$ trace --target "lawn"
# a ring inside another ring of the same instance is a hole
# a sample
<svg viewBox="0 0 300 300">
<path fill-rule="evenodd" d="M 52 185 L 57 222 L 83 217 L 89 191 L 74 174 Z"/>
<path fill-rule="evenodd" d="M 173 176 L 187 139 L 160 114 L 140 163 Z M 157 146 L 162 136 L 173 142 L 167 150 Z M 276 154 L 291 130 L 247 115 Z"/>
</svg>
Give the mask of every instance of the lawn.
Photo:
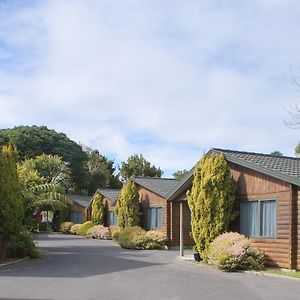
<svg viewBox="0 0 300 300">
<path fill-rule="evenodd" d="M 280 270 L 269 269 L 265 271 L 267 272 L 266 273 L 279 275 L 291 277 L 295 278 L 299 278 L 300 280 L 300 271 L 294 271 L 284 270 Z"/>
</svg>

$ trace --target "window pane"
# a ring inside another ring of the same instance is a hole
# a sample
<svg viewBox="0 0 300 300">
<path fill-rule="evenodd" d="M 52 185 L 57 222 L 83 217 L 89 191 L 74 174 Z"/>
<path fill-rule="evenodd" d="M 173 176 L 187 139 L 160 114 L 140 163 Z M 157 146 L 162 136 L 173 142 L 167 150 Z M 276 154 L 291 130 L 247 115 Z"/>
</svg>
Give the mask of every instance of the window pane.
<svg viewBox="0 0 300 300">
<path fill-rule="evenodd" d="M 191 212 L 188 206 L 187 209 L 187 222 L 188 228 L 191 228 Z"/>
<path fill-rule="evenodd" d="M 150 206 L 147 210 L 147 228 L 153 228 L 155 225 L 155 210 L 154 208 L 150 208 Z"/>
<path fill-rule="evenodd" d="M 77 214 L 73 212 L 71 212 L 71 222 L 75 224 L 77 224 Z"/>
<path fill-rule="evenodd" d="M 77 215 L 78 224 L 79 222 L 80 224 L 83 223 L 83 216 L 82 212 L 78 212 Z"/>
<path fill-rule="evenodd" d="M 159 207 L 157 208 L 156 209 L 156 227 L 158 228 L 162 228 L 162 209 L 163 208 Z"/>
<path fill-rule="evenodd" d="M 112 211 L 113 221 L 113 225 L 117 225 L 117 217 L 115 211 Z"/>
<path fill-rule="evenodd" d="M 109 214 L 109 225 L 113 225 L 113 214 L 112 213 L 114 212 L 110 211 Z"/>
<path fill-rule="evenodd" d="M 246 202 L 244 201 L 240 203 L 240 229 L 241 233 L 247 236 L 258 236 L 259 232 L 258 231 L 258 202 L 256 201 L 252 201 Z"/>
<path fill-rule="evenodd" d="M 274 201 L 262 201 L 261 204 L 261 226 L 260 230 L 261 236 L 265 236 L 270 237 L 275 236 L 276 226 L 276 202 Z"/>
</svg>

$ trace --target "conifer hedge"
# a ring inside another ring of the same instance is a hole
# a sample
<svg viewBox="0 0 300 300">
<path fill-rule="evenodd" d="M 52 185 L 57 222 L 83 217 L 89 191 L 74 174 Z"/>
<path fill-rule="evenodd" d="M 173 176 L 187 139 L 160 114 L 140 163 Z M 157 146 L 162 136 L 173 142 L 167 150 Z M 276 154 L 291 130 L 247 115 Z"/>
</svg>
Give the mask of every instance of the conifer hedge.
<svg viewBox="0 0 300 300">
<path fill-rule="evenodd" d="M 188 205 L 191 211 L 192 235 L 196 244 L 198 251 L 203 259 L 205 259 L 206 252 L 211 242 L 219 235 L 228 230 L 229 225 L 231 220 L 235 218 L 236 214 L 233 209 L 235 198 L 234 194 L 235 190 L 235 183 L 231 176 L 229 168 L 223 155 L 204 155 L 200 161 L 195 167 L 194 172 L 194 178 L 191 191 L 187 192 Z"/>
<path fill-rule="evenodd" d="M 103 225 L 104 223 L 104 219 L 105 209 L 103 201 L 103 196 L 97 193 L 93 200 L 92 205 L 92 212 L 91 219 L 93 223 L 94 224 L 99 225 Z"/>
<path fill-rule="evenodd" d="M 1 147 L 0 156 L 0 236 L 5 238 L 14 235 L 18 234 L 21 230 L 23 214 L 23 204 L 21 190 L 17 172 L 17 151 L 10 145 L 5 145 Z"/>
<path fill-rule="evenodd" d="M 120 195 L 117 201 L 116 210 L 117 217 L 118 219 L 118 223 L 119 227 L 123 228 L 133 226 L 138 226 L 140 222 L 140 213 L 139 196 L 137 188 L 134 182 L 128 182 L 122 187 Z"/>
</svg>

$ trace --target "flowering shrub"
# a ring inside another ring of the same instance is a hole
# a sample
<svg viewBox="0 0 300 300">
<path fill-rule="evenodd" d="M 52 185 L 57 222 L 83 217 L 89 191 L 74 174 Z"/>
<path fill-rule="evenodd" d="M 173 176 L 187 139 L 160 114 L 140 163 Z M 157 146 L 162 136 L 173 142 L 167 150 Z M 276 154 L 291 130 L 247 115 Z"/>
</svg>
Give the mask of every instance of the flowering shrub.
<svg viewBox="0 0 300 300">
<path fill-rule="evenodd" d="M 146 232 L 146 236 L 147 240 L 146 249 L 163 249 L 165 245 L 167 240 L 167 237 L 163 232 L 152 230 Z"/>
<path fill-rule="evenodd" d="M 255 270 L 262 269 L 264 265 L 264 256 L 262 252 L 254 248 L 251 244 L 249 240 L 244 236 L 234 232 L 228 232 L 230 233 L 225 233 L 217 237 L 210 245 L 205 259 L 209 264 L 214 266 L 222 270 L 228 271 L 241 270 Z"/>
<path fill-rule="evenodd" d="M 165 242 L 166 242 L 166 238 L 164 234 L 160 232 L 152 231 L 147 232 L 140 227 L 136 226 L 128 227 L 121 230 L 116 236 L 116 233 L 113 234 L 113 238 L 117 240 L 121 247 L 131 249 L 160 249 L 164 248 Z"/>
<path fill-rule="evenodd" d="M 60 226 L 60 231 L 63 233 L 70 233 L 70 231 L 71 227 L 75 224 L 74 223 L 70 222 L 63 222 Z"/>
<path fill-rule="evenodd" d="M 110 240 L 111 239 L 111 235 L 110 231 L 108 227 L 104 227 L 103 225 L 98 225 L 91 227 L 88 231 L 86 235 L 87 236 L 96 239 L 106 240 Z"/>
<path fill-rule="evenodd" d="M 93 222 L 92 221 L 88 221 L 86 222 L 82 224 L 81 223 L 77 231 L 78 236 L 79 235 L 85 236 L 87 232 L 89 229 L 90 228 L 94 226 Z"/>
<path fill-rule="evenodd" d="M 78 231 L 79 227 L 83 224 L 75 224 L 70 228 L 69 232 L 72 234 L 78 234 Z"/>
</svg>

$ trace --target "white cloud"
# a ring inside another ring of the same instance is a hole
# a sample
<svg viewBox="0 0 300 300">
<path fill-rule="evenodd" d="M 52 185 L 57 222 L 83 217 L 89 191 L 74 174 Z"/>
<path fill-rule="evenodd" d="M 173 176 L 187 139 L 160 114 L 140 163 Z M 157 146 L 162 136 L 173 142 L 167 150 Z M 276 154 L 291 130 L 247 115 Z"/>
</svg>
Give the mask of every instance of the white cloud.
<svg viewBox="0 0 300 300">
<path fill-rule="evenodd" d="M 37 6 L 17 7 L 1 14 L 0 33 L 0 126 L 5 127 L 22 124 L 44 124 L 59 131 L 63 131 L 75 140 L 97 148 L 115 157 L 118 162 L 134 153 L 144 153 L 146 158 L 166 169 L 176 169 L 189 168 L 203 152 L 213 146 L 265 152 L 279 150 L 288 155 L 293 154 L 293 149 L 298 140 L 298 132 L 291 130 L 284 125 L 282 119 L 287 118 L 286 108 L 300 100 L 290 84 L 290 65 L 299 66 L 300 44 L 298 40 L 300 24 L 299 16 L 300 4 L 294 1 L 193 1 L 186 3 L 179 1 L 124 1 L 120 2 L 92 1 L 59 1 L 39 2 Z"/>
</svg>

